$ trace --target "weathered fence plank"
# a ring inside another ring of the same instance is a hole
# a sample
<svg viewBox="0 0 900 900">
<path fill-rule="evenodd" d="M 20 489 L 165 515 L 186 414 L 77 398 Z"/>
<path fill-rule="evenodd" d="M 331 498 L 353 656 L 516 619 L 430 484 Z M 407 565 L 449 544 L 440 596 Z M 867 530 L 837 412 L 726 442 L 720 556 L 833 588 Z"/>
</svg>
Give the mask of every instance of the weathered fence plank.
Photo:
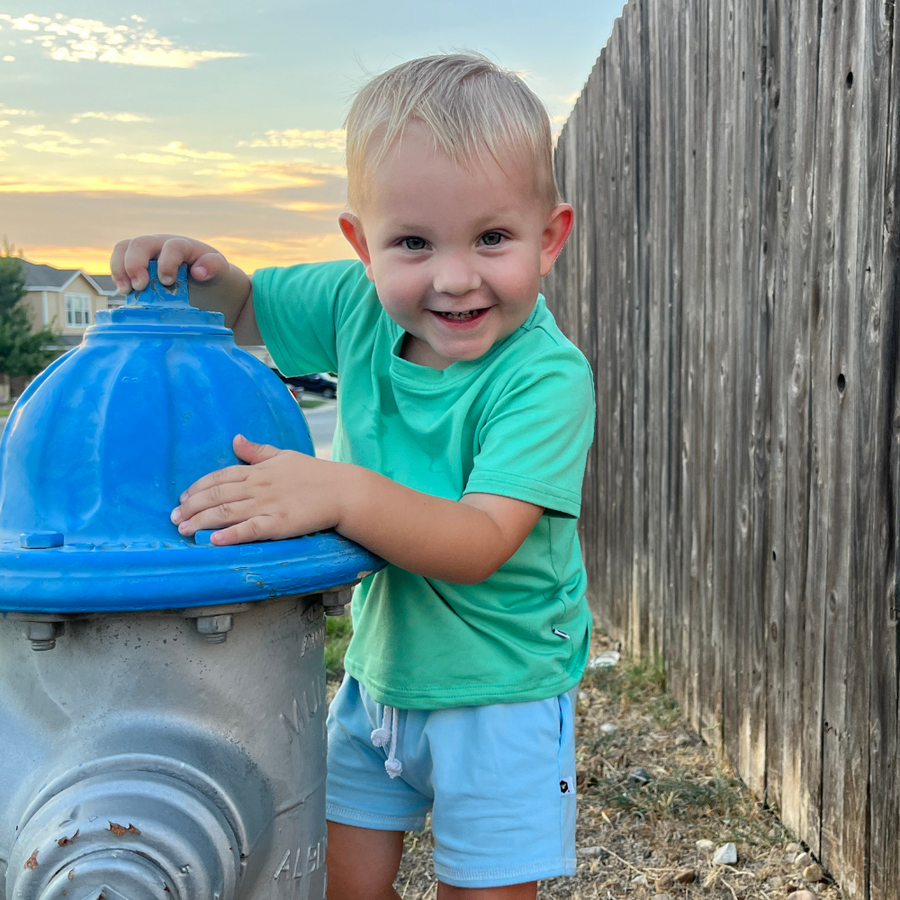
<svg viewBox="0 0 900 900">
<path fill-rule="evenodd" d="M 588 463 L 581 532 L 596 620 L 631 652 L 663 657 L 670 686 L 695 727 L 727 756 L 756 793 L 767 798 L 856 899 L 887 900 L 900 896 L 900 774 L 900 636 L 897 628 L 900 491 L 900 214 L 900 26 L 891 0 L 815 4 L 799 0 L 629 0 L 559 140 L 556 163 L 560 187 L 577 211 L 577 227 L 545 289 L 560 321 L 593 363 L 597 396 L 597 443 Z"/>
</svg>

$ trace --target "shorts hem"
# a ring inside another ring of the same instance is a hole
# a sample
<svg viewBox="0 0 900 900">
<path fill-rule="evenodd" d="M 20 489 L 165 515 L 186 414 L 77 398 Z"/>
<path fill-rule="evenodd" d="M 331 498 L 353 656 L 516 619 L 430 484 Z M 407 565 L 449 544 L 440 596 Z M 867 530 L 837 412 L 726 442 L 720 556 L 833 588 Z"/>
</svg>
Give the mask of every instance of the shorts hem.
<svg viewBox="0 0 900 900">
<path fill-rule="evenodd" d="M 558 858 L 525 865 L 478 869 L 450 867 L 434 862 L 435 873 L 439 880 L 454 887 L 474 888 L 487 888 L 511 885 L 557 877 L 576 875 L 576 858 Z"/>
<path fill-rule="evenodd" d="M 426 817 L 405 817 L 371 813 L 328 802 L 326 806 L 326 819 L 337 823 L 377 830 L 394 831 L 423 831 L 425 826 Z"/>
</svg>

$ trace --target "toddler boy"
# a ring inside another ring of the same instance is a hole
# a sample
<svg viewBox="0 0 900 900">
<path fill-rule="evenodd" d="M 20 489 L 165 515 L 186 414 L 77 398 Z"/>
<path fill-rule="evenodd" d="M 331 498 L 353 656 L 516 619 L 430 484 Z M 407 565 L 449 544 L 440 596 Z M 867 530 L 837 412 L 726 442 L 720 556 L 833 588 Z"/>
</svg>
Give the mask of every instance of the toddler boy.
<svg viewBox="0 0 900 900">
<path fill-rule="evenodd" d="M 475 54 L 454 54 L 409 61 L 373 79 L 355 99 L 347 121 L 348 209 L 338 221 L 359 260 L 260 270 L 250 279 L 205 243 L 161 234 L 119 242 L 111 268 L 121 291 L 146 285 L 148 260 L 157 256 L 160 279 L 171 284 L 180 262 L 191 264 L 193 302 L 223 310 L 240 343 L 265 343 L 283 374 L 338 371 L 338 422 L 331 462 L 235 438 L 235 453 L 248 464 L 211 473 L 187 489 L 172 517 L 184 535 L 215 527 L 214 544 L 291 537 L 330 527 L 387 559 L 389 566 L 357 587 L 352 604 L 354 635 L 345 660 L 347 674 L 329 714 L 328 859 L 330 900 L 392 899 L 405 830 L 421 829 L 431 809 L 440 899 L 535 898 L 537 879 L 574 873 L 575 763 L 571 697 L 586 662 L 590 624 L 576 524 L 593 418 L 592 378 L 585 359 L 559 331 L 539 294 L 540 278 L 549 271 L 572 229 L 572 207 L 559 201 L 551 166 L 551 138 L 546 110 L 519 78 Z"/>
</svg>

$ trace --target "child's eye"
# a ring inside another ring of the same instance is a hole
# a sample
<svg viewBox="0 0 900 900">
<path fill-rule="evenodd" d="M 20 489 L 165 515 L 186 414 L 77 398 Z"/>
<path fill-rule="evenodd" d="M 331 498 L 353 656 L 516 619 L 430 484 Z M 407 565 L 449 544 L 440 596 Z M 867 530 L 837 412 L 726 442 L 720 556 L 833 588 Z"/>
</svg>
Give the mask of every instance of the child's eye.
<svg viewBox="0 0 900 900">
<path fill-rule="evenodd" d="M 401 242 L 405 249 L 413 251 L 419 251 L 427 248 L 427 243 L 424 239 L 417 237 L 406 237 Z"/>
<path fill-rule="evenodd" d="M 503 235 L 499 232 L 488 232 L 482 236 L 482 241 L 484 245 L 493 247 L 499 245 L 503 240 Z"/>
</svg>

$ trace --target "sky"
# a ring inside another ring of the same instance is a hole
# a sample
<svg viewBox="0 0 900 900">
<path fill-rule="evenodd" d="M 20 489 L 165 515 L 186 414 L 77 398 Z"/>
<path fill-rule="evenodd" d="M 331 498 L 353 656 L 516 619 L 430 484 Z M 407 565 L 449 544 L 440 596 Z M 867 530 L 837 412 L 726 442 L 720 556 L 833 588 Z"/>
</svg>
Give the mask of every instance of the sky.
<svg viewBox="0 0 900 900">
<path fill-rule="evenodd" d="M 142 233 L 183 233 L 210 243 L 244 269 L 352 256 L 336 225 L 346 197 L 342 124 L 354 93 L 368 77 L 410 58 L 461 49 L 476 50 L 521 73 L 548 107 L 556 129 L 561 128 L 622 10 L 622 0 L 493 0 L 423 0 L 192 0 L 94 0 L 22 3 L 6 0 L 0 10 L 0 235 L 31 261 L 96 273 L 108 272 L 109 253 L 116 240 Z"/>
</svg>

